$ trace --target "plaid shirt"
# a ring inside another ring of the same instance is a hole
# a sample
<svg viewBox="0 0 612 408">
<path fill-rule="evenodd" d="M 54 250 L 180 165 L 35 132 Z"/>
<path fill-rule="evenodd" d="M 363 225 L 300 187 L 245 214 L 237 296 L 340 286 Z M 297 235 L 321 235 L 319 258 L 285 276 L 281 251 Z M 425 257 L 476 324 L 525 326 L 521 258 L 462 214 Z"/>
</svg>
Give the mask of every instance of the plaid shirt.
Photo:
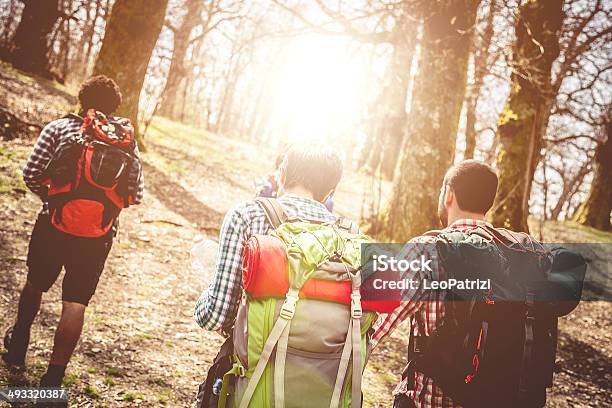
<svg viewBox="0 0 612 408">
<path fill-rule="evenodd" d="M 425 291 L 416 289 L 411 293 L 403 293 L 401 306 L 392 313 L 380 316 L 373 326 L 375 331 L 372 338 L 372 347 L 376 346 L 397 327 L 397 325 L 406 319 L 410 318 L 410 328 L 414 335 L 422 335 L 429 336 L 442 321 L 445 313 L 445 300 L 446 290 Z M 393 393 L 394 395 L 405 394 L 412 398 L 418 408 L 461 408 L 449 398 L 445 396 L 439 386 L 431 379 L 420 373 L 416 373 L 414 389 L 409 389 L 408 379 L 404 379 L 398 384 Z M 432 276 L 424 276 L 422 272 L 408 271 L 414 276 L 402 276 L 403 279 L 412 279 L 422 281 L 423 278 L 434 279 L 443 279 L 445 274 L 440 265 L 437 264 L 433 245 L 422 245 L 433 243 L 435 236 L 424 235 L 412 239 L 403 250 L 399 258 L 408 259 L 417 259 L 422 255 L 431 260 Z M 464 232 L 477 226 L 491 225 L 484 221 L 472 219 L 459 219 L 452 224 L 443 231 L 451 231 Z M 421 333 L 416 319 L 420 321 L 425 333 Z"/>
<path fill-rule="evenodd" d="M 270 227 L 263 209 L 255 201 L 251 200 L 237 205 L 226 214 L 220 231 L 219 246 L 213 281 L 203 293 L 197 302 L 194 313 L 194 317 L 199 326 L 208 330 L 223 331 L 227 332 L 233 326 L 242 294 L 242 257 L 244 245 L 250 236 L 257 234 L 266 234 Z M 291 194 L 286 194 L 277 199 L 290 218 L 300 218 L 328 222 L 333 222 L 337 219 L 322 203 L 309 199 Z"/>
<path fill-rule="evenodd" d="M 38 195 L 41 199 L 45 200 L 47 196 L 48 187 L 42 184 L 42 180 L 43 174 L 52 159 L 57 148 L 61 141 L 67 139 L 76 134 L 80 134 L 80 130 L 82 122 L 76 118 L 66 117 L 51 122 L 44 127 L 25 166 L 23 170 L 23 178 L 26 185 L 32 192 Z M 142 172 L 138 176 L 138 182 L 137 192 L 134 199 L 134 204 L 138 204 L 142 202 L 144 191 L 144 178 Z M 135 155 L 139 157 L 138 147 L 136 146 L 134 152 Z"/>
</svg>

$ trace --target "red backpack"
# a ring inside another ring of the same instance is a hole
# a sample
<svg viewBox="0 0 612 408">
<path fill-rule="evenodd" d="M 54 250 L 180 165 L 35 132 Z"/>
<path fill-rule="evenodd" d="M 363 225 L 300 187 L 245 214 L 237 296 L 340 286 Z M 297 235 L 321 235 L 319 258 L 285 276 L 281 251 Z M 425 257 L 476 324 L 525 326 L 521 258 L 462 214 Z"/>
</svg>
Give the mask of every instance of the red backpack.
<svg viewBox="0 0 612 408">
<path fill-rule="evenodd" d="M 105 235 L 110 229 L 122 209 L 134 203 L 141 173 L 141 163 L 135 152 L 136 147 L 132 125 L 128 119 L 117 117 L 108 117 L 90 108 L 84 118 L 73 114 L 66 116 L 82 121 L 80 132 L 61 141 L 45 173 L 45 184 L 49 186 L 48 201 L 52 224 L 56 229 L 75 236 L 93 238 Z"/>
</svg>

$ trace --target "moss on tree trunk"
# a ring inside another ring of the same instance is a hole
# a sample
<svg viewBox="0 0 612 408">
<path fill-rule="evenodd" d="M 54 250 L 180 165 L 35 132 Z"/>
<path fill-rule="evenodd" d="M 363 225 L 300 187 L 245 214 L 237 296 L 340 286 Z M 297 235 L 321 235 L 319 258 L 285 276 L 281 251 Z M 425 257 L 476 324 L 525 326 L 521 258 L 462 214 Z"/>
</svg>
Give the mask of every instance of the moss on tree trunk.
<svg viewBox="0 0 612 408">
<path fill-rule="evenodd" d="M 398 171 L 396 175 L 391 199 L 382 218 L 382 225 L 373 227 L 376 231 L 390 240 L 404 240 L 438 226 L 437 207 L 438 192 L 446 169 L 453 161 L 459 117 L 465 92 L 468 55 L 471 42 L 471 29 L 474 23 L 479 1 L 469 0 L 433 1 L 422 2 L 421 10 L 425 18 L 421 56 L 413 93 L 411 111 L 407 120 L 407 138 Z"/>
<path fill-rule="evenodd" d="M 500 178 L 496 202 L 491 216 L 494 225 L 520 231 L 528 231 L 527 219 L 528 213 L 528 203 L 534 174 L 555 95 L 551 83 L 551 66 L 559 54 L 558 38 L 564 17 L 563 8 L 563 0 L 536 1 L 530 0 L 520 7 L 516 23 L 516 41 L 513 51 L 513 70 L 511 88 L 509 99 L 499 121 L 498 133 L 500 146 L 496 161 Z"/>
<path fill-rule="evenodd" d="M 594 174 L 589 193 L 586 200 L 581 205 L 574 216 L 574 220 L 584 225 L 607 231 L 612 231 L 612 226 L 610 220 L 612 209 L 612 123 L 606 123 L 607 140 L 599 145 L 596 150 L 594 168 Z"/>
<path fill-rule="evenodd" d="M 117 0 L 112 9 L 110 18 L 108 22 L 102 46 L 94 68 L 94 75 L 103 74 L 112 78 L 118 83 L 123 95 L 123 101 L 117 113 L 131 119 L 135 126 L 137 139 L 140 146 L 144 147 L 138 128 L 138 110 L 140 95 L 149 61 L 163 24 L 168 0 Z"/>
</svg>

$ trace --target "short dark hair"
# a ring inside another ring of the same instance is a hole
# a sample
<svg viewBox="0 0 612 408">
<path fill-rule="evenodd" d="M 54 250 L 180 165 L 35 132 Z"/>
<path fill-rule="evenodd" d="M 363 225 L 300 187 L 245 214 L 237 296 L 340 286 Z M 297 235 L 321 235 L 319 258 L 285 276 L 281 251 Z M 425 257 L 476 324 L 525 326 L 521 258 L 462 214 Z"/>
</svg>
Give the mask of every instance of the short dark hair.
<svg viewBox="0 0 612 408">
<path fill-rule="evenodd" d="M 460 210 L 483 214 L 487 212 L 492 206 L 496 195 L 498 183 L 498 177 L 494 169 L 489 165 L 481 161 L 471 159 L 465 160 L 451 167 L 447 172 L 444 178 L 444 185 L 450 186 L 454 192 Z"/>
<path fill-rule="evenodd" d="M 108 115 L 114 112 L 122 102 L 122 95 L 116 82 L 112 79 L 104 75 L 98 75 L 87 80 L 81 85 L 78 96 L 82 110 L 94 109 Z"/>
<path fill-rule="evenodd" d="M 285 187 L 289 188 L 296 185 L 300 185 L 311 191 L 315 200 L 322 202 L 330 191 L 335 189 L 341 178 L 343 169 L 342 163 L 338 154 L 330 148 L 324 145 L 300 145 L 292 146 L 287 152 L 283 164 L 285 171 Z"/>
</svg>

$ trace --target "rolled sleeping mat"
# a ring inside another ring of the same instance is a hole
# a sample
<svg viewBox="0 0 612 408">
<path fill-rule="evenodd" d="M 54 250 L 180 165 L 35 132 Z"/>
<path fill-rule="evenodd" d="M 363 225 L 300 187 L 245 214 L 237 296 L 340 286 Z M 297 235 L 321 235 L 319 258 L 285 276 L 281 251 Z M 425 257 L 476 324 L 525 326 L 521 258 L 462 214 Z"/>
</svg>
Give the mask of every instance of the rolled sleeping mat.
<svg viewBox="0 0 612 408">
<path fill-rule="evenodd" d="M 284 298 L 289 289 L 287 249 L 280 239 L 267 235 L 254 235 L 247 240 L 243 254 L 242 274 L 243 286 L 247 294 L 256 298 L 264 298 L 269 297 Z M 300 298 L 315 299 L 350 305 L 351 281 L 339 281 L 311 278 L 304 285 L 300 291 Z M 389 313 L 399 306 L 399 294 L 392 299 L 382 299 L 379 293 L 375 299 L 362 298 L 362 309 L 382 313 Z M 370 277 L 363 286 L 370 287 L 367 282 L 374 278 Z"/>
</svg>

